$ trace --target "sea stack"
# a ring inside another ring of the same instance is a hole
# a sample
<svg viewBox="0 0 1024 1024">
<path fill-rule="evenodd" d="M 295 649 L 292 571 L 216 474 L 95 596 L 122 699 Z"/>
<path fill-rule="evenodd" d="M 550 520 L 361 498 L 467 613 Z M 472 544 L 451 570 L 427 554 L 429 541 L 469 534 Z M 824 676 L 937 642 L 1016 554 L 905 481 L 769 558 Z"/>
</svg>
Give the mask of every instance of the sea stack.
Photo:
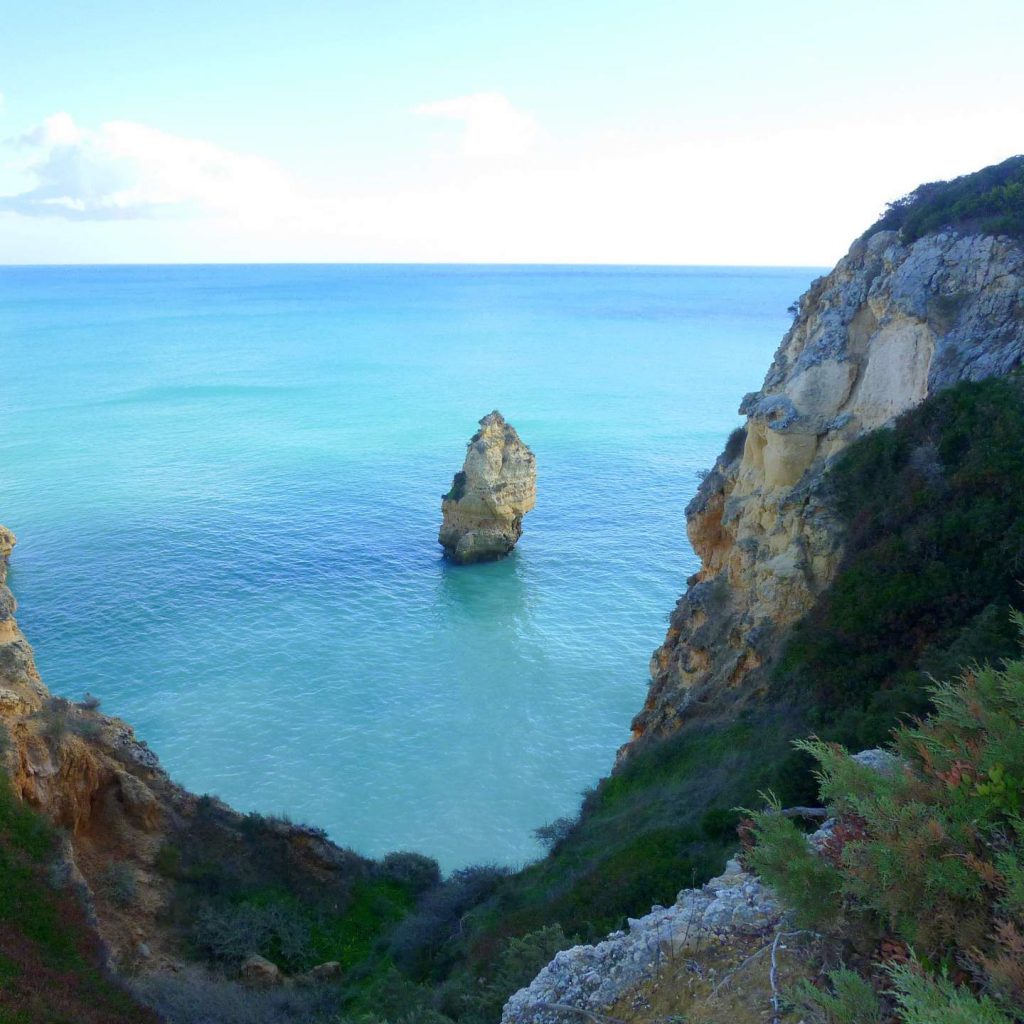
<svg viewBox="0 0 1024 1024">
<path fill-rule="evenodd" d="M 442 499 L 443 520 L 439 536 L 446 557 L 460 565 L 502 558 L 512 550 L 522 534 L 523 516 L 534 507 L 536 498 L 536 470 L 534 454 L 521 440 L 515 430 L 497 410 L 479 420 L 480 428 L 470 440 L 462 470 L 455 474 L 451 489 Z"/>
</svg>

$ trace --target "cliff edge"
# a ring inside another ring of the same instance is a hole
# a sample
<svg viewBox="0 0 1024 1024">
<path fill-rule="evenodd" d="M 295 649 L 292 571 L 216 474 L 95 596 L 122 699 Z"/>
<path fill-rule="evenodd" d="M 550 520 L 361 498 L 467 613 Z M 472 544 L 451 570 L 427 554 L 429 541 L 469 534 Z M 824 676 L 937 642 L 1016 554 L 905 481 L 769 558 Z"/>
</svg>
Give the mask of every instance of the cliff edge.
<svg viewBox="0 0 1024 1024">
<path fill-rule="evenodd" d="M 1010 373 L 1024 360 L 1024 243 L 1009 237 L 942 231 L 905 243 L 897 231 L 880 230 L 858 240 L 830 274 L 815 281 L 800 299 L 796 319 L 782 341 L 760 391 L 745 396 L 739 410 L 748 420 L 733 436 L 687 508 L 687 533 L 702 564 L 671 616 L 667 637 L 651 658 L 652 683 L 644 708 L 633 721 L 633 738 L 671 736 L 685 719 L 724 711 L 763 693 L 784 630 L 802 616 L 834 577 L 843 552 L 843 532 L 825 500 L 824 474 L 835 457 L 854 440 L 884 425 L 938 391 L 963 381 Z"/>
</svg>

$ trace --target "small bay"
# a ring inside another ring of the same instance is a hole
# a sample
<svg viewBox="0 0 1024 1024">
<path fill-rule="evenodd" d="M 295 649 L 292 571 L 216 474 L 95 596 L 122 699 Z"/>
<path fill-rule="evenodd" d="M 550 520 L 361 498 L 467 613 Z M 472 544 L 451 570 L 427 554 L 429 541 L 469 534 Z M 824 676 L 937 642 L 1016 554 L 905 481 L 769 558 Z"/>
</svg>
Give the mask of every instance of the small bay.
<svg viewBox="0 0 1024 1024">
<path fill-rule="evenodd" d="M 19 601 L 19 620 L 52 692 L 75 699 L 90 691 L 148 741 L 172 775 L 192 790 L 217 794 L 241 810 L 289 814 L 368 855 L 413 848 L 437 857 L 446 869 L 482 862 L 521 863 L 540 854 L 531 829 L 576 809 L 581 791 L 607 772 L 645 695 L 647 660 L 696 561 L 685 536 L 684 507 L 736 424 L 738 399 L 758 386 L 790 318 L 785 310 L 818 272 L 807 268 L 305 266 L 0 267 L 1 521 L 19 535 L 9 582 Z M 516 553 L 499 563 L 453 568 L 439 557 L 440 502 L 480 416 L 499 408 L 538 457 L 538 498 Z"/>
</svg>

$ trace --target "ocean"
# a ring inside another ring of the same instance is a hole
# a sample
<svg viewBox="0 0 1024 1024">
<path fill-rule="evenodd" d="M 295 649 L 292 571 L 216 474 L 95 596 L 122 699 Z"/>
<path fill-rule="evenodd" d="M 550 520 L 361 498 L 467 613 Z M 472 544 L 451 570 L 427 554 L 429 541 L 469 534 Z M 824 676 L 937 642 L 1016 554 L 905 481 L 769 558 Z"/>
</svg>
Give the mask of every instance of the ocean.
<svg viewBox="0 0 1024 1024">
<path fill-rule="evenodd" d="M 241 810 L 284 815 L 324 828 L 335 841 L 369 855 L 409 848 L 436 856 L 446 871 L 473 863 L 521 864 L 541 854 L 531 830 L 577 809 L 582 791 L 607 773 L 645 694 L 648 660 L 697 561 L 685 537 L 684 507 L 738 419 L 738 400 L 758 386 L 790 318 L 785 310 L 819 272 L 812 268 L 286 266 L 0 267 L 0 521 L 19 535 L 9 581 L 43 678 L 54 693 L 78 700 L 87 690 L 135 727 L 178 781 L 198 793 L 215 793 Z M 443 562 L 437 540 L 441 503 L 479 418 L 496 407 L 537 454 L 538 498 L 515 553 L 499 563 L 457 568 Z"/>
</svg>

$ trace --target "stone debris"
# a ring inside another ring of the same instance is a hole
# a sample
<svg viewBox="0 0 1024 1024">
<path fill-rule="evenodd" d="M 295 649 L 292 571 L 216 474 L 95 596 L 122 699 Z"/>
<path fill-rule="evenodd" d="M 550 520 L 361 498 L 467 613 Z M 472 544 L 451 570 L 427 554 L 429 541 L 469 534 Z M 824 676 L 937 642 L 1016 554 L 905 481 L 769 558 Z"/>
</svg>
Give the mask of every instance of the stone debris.
<svg viewBox="0 0 1024 1024">
<path fill-rule="evenodd" d="M 737 860 L 729 860 L 724 873 L 698 889 L 681 890 L 675 904 L 669 908 L 655 907 L 643 918 L 628 920 L 628 930 L 615 932 L 597 945 L 580 945 L 558 953 L 529 986 L 516 992 L 505 1005 L 501 1024 L 564 1024 L 570 1016 L 563 1010 L 545 1008 L 555 1004 L 593 1013 L 605 1011 L 657 972 L 669 958 L 694 955 L 733 936 L 768 936 L 780 926 L 784 910 L 771 890 L 754 875 L 743 870 Z"/>
</svg>

